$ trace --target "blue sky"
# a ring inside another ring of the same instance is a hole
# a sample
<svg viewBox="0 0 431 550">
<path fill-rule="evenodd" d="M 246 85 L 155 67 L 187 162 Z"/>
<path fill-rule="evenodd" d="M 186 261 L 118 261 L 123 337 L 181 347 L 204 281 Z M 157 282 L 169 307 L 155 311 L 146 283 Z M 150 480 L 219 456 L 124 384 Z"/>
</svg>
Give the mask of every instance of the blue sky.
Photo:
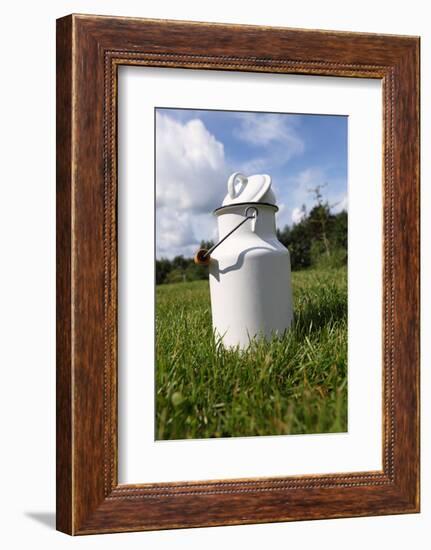
<svg viewBox="0 0 431 550">
<path fill-rule="evenodd" d="M 177 109 L 156 108 L 156 257 L 172 257 L 178 254 L 191 255 L 201 240 L 217 239 L 216 224 L 211 212 L 220 205 L 226 193 L 227 178 L 232 172 L 239 171 L 248 176 L 257 173 L 270 173 L 280 212 L 276 215 L 278 228 L 300 221 L 302 204 L 309 210 L 313 204 L 312 188 L 325 183 L 324 195 L 335 211 L 347 208 L 347 132 L 348 118 L 344 116 Z"/>
</svg>

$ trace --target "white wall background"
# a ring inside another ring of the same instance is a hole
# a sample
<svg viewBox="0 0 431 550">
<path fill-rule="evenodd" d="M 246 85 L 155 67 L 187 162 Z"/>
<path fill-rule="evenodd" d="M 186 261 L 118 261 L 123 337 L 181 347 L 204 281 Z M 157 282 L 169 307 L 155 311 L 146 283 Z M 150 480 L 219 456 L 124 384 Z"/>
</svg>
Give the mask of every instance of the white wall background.
<svg viewBox="0 0 431 550">
<path fill-rule="evenodd" d="M 195 20 L 388 33 L 414 34 L 422 36 L 422 152 L 431 151 L 430 102 L 425 100 L 431 96 L 431 33 L 426 2 L 411 0 L 407 3 L 393 0 L 350 2 L 343 0 L 304 0 L 290 4 L 273 0 L 260 2 L 221 0 L 206 3 L 198 0 L 163 0 L 143 2 L 136 0 L 61 0 L 39 3 L 16 0 L 3 5 L 0 37 L 2 56 L 2 84 L 0 90 L 1 181 L 0 220 L 0 360 L 2 377 L 0 398 L 1 440 L 0 539 L 4 548 L 38 547 L 48 550 L 69 547 L 90 548 L 215 548 L 239 545 L 251 548 L 293 546 L 304 548 L 350 549 L 385 546 L 395 550 L 407 547 L 427 549 L 430 541 L 425 538 L 431 521 L 430 438 L 430 385 L 431 339 L 424 337 L 422 348 L 422 454 L 422 513 L 418 515 L 352 519 L 99 536 L 72 538 L 54 531 L 55 369 L 55 195 L 55 19 L 71 12 Z M 423 153 L 422 182 L 422 325 L 424 336 L 431 331 L 431 207 L 430 166 Z"/>
</svg>

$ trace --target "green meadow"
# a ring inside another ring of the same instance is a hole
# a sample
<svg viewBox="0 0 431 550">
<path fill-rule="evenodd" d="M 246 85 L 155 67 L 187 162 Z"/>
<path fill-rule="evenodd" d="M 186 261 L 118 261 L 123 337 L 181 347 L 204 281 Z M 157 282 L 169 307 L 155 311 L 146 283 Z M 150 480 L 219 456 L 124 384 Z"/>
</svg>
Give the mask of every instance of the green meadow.
<svg viewBox="0 0 431 550">
<path fill-rule="evenodd" d="M 208 280 L 157 285 L 156 290 L 156 439 L 177 439 L 341 432 L 347 431 L 347 267 L 321 267 L 292 272 L 295 318 L 293 328 L 281 339 L 253 342 L 245 352 L 225 349 L 215 341 L 212 331 Z"/>
</svg>

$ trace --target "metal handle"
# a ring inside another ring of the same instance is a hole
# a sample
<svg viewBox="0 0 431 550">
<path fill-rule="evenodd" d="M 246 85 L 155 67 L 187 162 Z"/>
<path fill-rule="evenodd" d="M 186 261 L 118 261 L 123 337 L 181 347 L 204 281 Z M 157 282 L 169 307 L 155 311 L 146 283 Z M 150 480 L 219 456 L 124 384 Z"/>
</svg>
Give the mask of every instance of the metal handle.
<svg viewBox="0 0 431 550">
<path fill-rule="evenodd" d="M 204 249 L 199 249 L 195 255 L 194 260 L 196 264 L 208 265 L 210 258 L 211 253 L 249 219 L 256 220 L 258 216 L 258 209 L 250 205 L 245 211 L 245 218 L 235 227 L 218 242 L 214 245 L 208 250 Z M 252 215 L 249 214 L 250 211 L 254 211 Z M 253 229 L 254 232 L 254 226 Z"/>
</svg>

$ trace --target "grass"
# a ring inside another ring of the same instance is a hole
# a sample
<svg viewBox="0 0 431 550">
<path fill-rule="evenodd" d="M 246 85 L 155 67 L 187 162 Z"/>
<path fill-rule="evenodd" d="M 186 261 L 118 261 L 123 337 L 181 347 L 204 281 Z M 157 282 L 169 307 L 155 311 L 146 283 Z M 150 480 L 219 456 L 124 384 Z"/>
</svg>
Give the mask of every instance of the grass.
<svg viewBox="0 0 431 550">
<path fill-rule="evenodd" d="M 294 327 L 280 340 L 254 342 L 245 353 L 226 349 L 215 344 L 212 332 L 208 281 L 160 285 L 156 291 L 156 439 L 175 439 L 340 432 L 347 431 L 347 268 L 308 270 L 293 273 L 294 312 L 295 316 Z"/>
</svg>

